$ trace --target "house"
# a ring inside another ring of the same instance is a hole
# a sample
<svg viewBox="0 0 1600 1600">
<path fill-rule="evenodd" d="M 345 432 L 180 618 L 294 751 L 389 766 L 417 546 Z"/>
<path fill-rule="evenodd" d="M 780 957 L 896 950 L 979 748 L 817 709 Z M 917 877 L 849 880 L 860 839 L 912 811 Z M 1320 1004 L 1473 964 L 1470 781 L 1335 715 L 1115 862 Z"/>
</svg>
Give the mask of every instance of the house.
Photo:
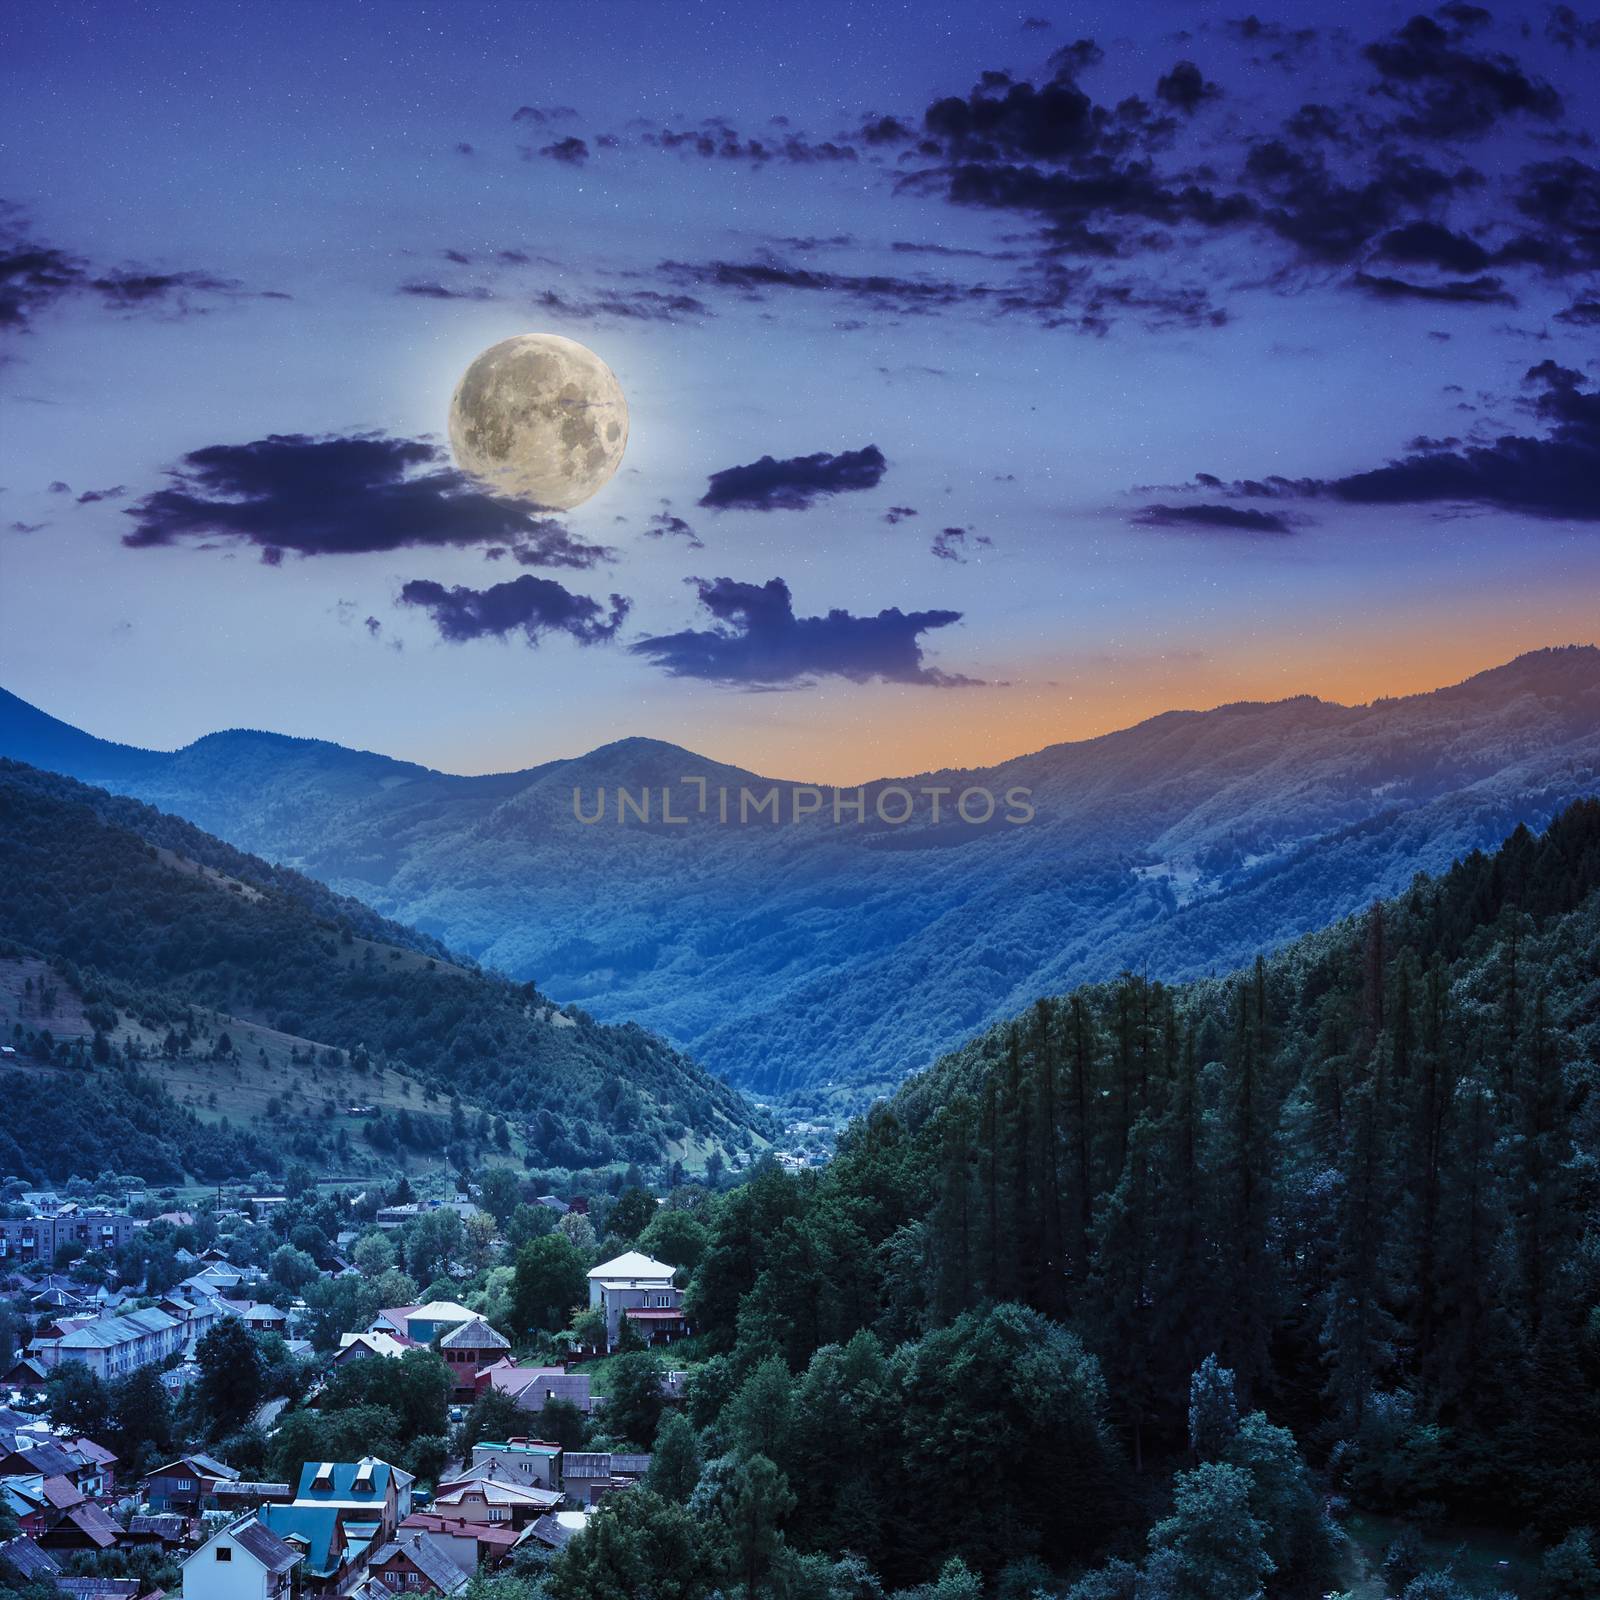
<svg viewBox="0 0 1600 1600">
<path fill-rule="evenodd" d="M 215 1509 L 236 1514 L 271 1503 L 289 1503 L 293 1498 L 293 1487 L 287 1483 L 272 1481 L 236 1481 L 212 1480 L 205 1483 L 201 1506 L 202 1511 Z"/>
<path fill-rule="evenodd" d="M 113 1251 L 128 1243 L 137 1231 L 147 1226 L 143 1220 L 103 1210 L 80 1211 L 73 1205 L 53 1215 L 39 1214 L 22 1219 L 0 1219 L 0 1264 L 53 1263 L 59 1250 L 70 1244 L 88 1250 Z"/>
<path fill-rule="evenodd" d="M 344 1592 L 373 1549 L 389 1541 L 402 1519 L 411 1512 L 412 1475 L 370 1456 L 354 1463 L 306 1463 L 292 1503 L 264 1505 L 258 1514 L 262 1523 L 303 1553 L 301 1580 L 305 1590 L 316 1593 Z"/>
<path fill-rule="evenodd" d="M 265 1331 L 282 1333 L 286 1330 L 288 1321 L 287 1314 L 271 1305 L 247 1300 L 232 1299 L 218 1295 L 217 1302 L 225 1314 L 235 1316 L 253 1331 Z"/>
<path fill-rule="evenodd" d="M 647 1474 L 651 1459 L 650 1454 L 611 1452 L 566 1452 L 562 1462 L 563 1484 L 568 1498 L 581 1506 L 593 1507 L 611 1491 L 635 1484 Z"/>
<path fill-rule="evenodd" d="M 132 1311 L 120 1316 L 98 1317 L 59 1336 L 35 1338 L 27 1352 L 48 1371 L 71 1359 L 81 1361 L 104 1382 L 120 1378 L 137 1369 L 162 1362 L 183 1349 L 188 1336 L 187 1323 L 158 1309 Z"/>
<path fill-rule="evenodd" d="M 392 1308 L 380 1309 L 375 1315 L 367 1331 L 372 1332 L 383 1332 L 395 1337 L 408 1338 L 407 1330 L 408 1318 L 419 1308 L 414 1306 L 404 1306 Z"/>
<path fill-rule="evenodd" d="M 95 1498 L 109 1498 L 114 1494 L 116 1479 L 115 1469 L 120 1458 L 109 1449 L 87 1438 L 77 1438 L 65 1449 L 83 1464 L 73 1477 L 77 1485 L 85 1494 Z"/>
<path fill-rule="evenodd" d="M 682 1293 L 674 1283 L 676 1268 L 633 1250 L 589 1270 L 590 1309 L 599 1309 L 605 1317 L 607 1349 L 616 1347 L 625 1315 L 649 1344 L 682 1336 L 688 1330 L 681 1313 Z"/>
<path fill-rule="evenodd" d="M 400 1525 L 400 1534 L 410 1531 L 430 1533 L 445 1546 L 458 1566 L 469 1572 L 479 1567 L 492 1568 L 501 1564 L 508 1558 L 521 1535 L 509 1525 L 485 1522 L 474 1522 L 432 1511 L 413 1511 Z"/>
<path fill-rule="evenodd" d="M 35 1356 L 21 1355 L 16 1358 L 10 1366 L 0 1373 L 0 1389 L 27 1392 L 44 1388 L 48 1380 L 48 1369 Z"/>
<path fill-rule="evenodd" d="M 519 1530 L 539 1516 L 560 1506 L 563 1495 L 558 1491 L 523 1485 L 490 1477 L 470 1477 L 460 1481 L 441 1483 L 432 1503 L 434 1511 L 465 1521 L 504 1524 Z"/>
<path fill-rule="evenodd" d="M 505 1480 L 551 1490 L 560 1488 L 562 1446 L 523 1437 L 515 1437 L 503 1442 L 480 1442 L 474 1445 L 469 1469 L 450 1481 L 463 1481 L 470 1475 L 482 1475 L 492 1468 L 492 1474 Z"/>
<path fill-rule="evenodd" d="M 339 1350 L 332 1359 L 332 1367 L 342 1367 L 351 1361 L 373 1356 L 393 1359 L 401 1356 L 409 1349 L 422 1348 L 406 1338 L 381 1331 L 341 1335 Z"/>
<path fill-rule="evenodd" d="M 393 1594 L 418 1594 L 453 1595 L 466 1586 L 471 1575 L 458 1564 L 445 1542 L 426 1532 L 412 1530 L 401 1534 L 374 1554 L 369 1565 L 369 1577 L 380 1582 Z"/>
<path fill-rule="evenodd" d="M 154 1510 L 197 1514 L 206 1498 L 214 1495 L 218 1485 L 236 1483 L 241 1475 L 236 1469 L 198 1450 L 147 1473 L 141 1484 L 143 1497 Z"/>
<path fill-rule="evenodd" d="M 523 1411 L 541 1412 L 547 1400 L 558 1399 L 571 1403 L 587 1415 L 604 1401 L 604 1397 L 591 1395 L 589 1374 L 568 1373 L 564 1366 L 518 1367 L 509 1357 L 479 1372 L 477 1382 L 478 1393 L 491 1387 L 514 1398 Z"/>
<path fill-rule="evenodd" d="M 419 1344 L 429 1344 L 436 1338 L 463 1324 L 477 1320 L 477 1314 L 454 1301 L 435 1301 L 410 1309 L 403 1331 L 407 1337 Z"/>
<path fill-rule="evenodd" d="M 559 1550 L 586 1526 L 593 1513 L 587 1510 L 563 1510 L 547 1514 L 535 1520 L 521 1536 L 522 1542 L 534 1542 L 554 1550 Z"/>
<path fill-rule="evenodd" d="M 303 1560 L 303 1553 L 252 1517 L 240 1518 L 218 1531 L 183 1562 L 183 1600 L 290 1600 L 292 1571 Z"/>
<path fill-rule="evenodd" d="M 439 1342 L 439 1352 L 451 1370 L 457 1399 L 471 1399 L 477 1391 L 476 1378 L 479 1371 L 504 1358 L 511 1347 L 510 1341 L 478 1316 L 470 1321 L 456 1326 L 442 1336 Z"/>
<path fill-rule="evenodd" d="M 52 1551 L 102 1551 L 114 1548 L 122 1537 L 122 1530 L 101 1507 L 91 1501 L 86 1501 L 67 1511 L 37 1539 L 41 1546 Z"/>
<path fill-rule="evenodd" d="M 128 1519 L 119 1547 L 124 1549 L 151 1548 L 163 1551 L 178 1550 L 190 1542 L 192 1524 L 190 1519 L 178 1513 L 163 1513 L 150 1515 L 132 1514 Z"/>
</svg>

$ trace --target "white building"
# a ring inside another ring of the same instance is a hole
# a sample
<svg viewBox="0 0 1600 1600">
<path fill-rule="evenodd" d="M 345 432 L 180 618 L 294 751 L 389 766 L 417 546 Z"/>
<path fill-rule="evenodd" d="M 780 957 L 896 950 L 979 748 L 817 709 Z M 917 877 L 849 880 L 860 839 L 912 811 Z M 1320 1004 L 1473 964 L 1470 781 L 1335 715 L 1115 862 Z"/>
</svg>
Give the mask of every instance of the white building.
<svg viewBox="0 0 1600 1600">
<path fill-rule="evenodd" d="M 673 1320 L 682 1303 L 682 1293 L 674 1284 L 675 1267 L 655 1260 L 637 1251 L 631 1251 L 589 1270 L 590 1309 L 601 1309 L 605 1317 L 607 1348 L 616 1345 L 624 1316 L 631 1312 L 646 1312 L 645 1320 Z"/>
<path fill-rule="evenodd" d="M 291 1593 L 291 1571 L 303 1557 L 293 1547 L 250 1515 L 226 1526 L 211 1537 L 183 1562 L 183 1600 L 287 1600 Z"/>
</svg>

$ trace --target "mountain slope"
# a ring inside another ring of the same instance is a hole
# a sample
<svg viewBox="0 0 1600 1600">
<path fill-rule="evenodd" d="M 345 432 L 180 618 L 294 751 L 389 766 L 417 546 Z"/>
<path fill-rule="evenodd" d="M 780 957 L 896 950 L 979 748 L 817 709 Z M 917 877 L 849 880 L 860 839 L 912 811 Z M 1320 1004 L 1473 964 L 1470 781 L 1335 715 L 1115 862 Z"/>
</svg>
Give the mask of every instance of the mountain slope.
<svg viewBox="0 0 1600 1600">
<path fill-rule="evenodd" d="M 384 1101 L 373 1089 L 391 1073 L 415 1082 L 426 1095 L 404 1127 L 435 1151 L 467 1135 L 453 1097 L 513 1120 L 535 1156 L 548 1166 L 589 1168 L 613 1162 L 694 1159 L 713 1147 L 750 1148 L 764 1124 L 735 1092 L 640 1027 L 600 1025 L 579 1011 L 560 1011 L 532 987 L 453 963 L 435 942 L 384 920 L 295 873 L 269 866 L 148 807 L 15 763 L 0 761 L 0 936 L 23 954 L 52 960 L 64 985 L 95 1007 L 99 1028 L 137 1062 L 152 1051 L 211 1059 L 224 1087 L 248 1069 L 283 1079 L 283 1043 L 322 1067 L 323 1091 L 349 1101 Z M 45 1032 L 49 1019 L 35 1010 L 28 1031 Z M 219 1050 L 215 1037 L 229 1031 L 231 1050 Z"/>
<path fill-rule="evenodd" d="M 898 827 L 872 814 L 883 784 L 867 785 L 867 820 L 786 822 L 718 820 L 716 789 L 777 790 L 787 818 L 796 790 L 650 740 L 629 740 L 519 773 L 464 779 L 327 745 L 247 732 L 218 734 L 105 779 L 110 786 L 178 812 L 239 845 L 298 867 L 494 966 L 608 1017 L 636 1016 L 745 1087 L 822 1099 L 830 1085 L 881 1089 L 1037 994 L 1132 967 L 1171 979 L 1205 974 L 1337 918 L 1525 822 L 1538 827 L 1600 775 L 1600 651 L 1588 647 L 1537 652 L 1446 690 L 1350 708 L 1307 698 L 1169 713 L 1101 738 L 1051 747 L 996 767 L 897 780 L 907 786 L 987 787 L 1002 807 L 986 827 L 931 817 L 928 801 Z M 618 787 L 655 795 L 651 824 L 616 820 Z M 40 735 L 36 711 L 16 733 L 17 714 L 0 705 L 0 752 Z M 1008 827 L 1002 797 L 1013 786 L 1031 790 L 1035 820 Z M 574 790 L 587 813 L 605 790 L 606 820 L 589 827 L 574 819 Z M 665 786 L 688 823 L 663 824 L 658 807 Z M 703 777 L 713 801 L 700 814 L 688 776 Z M 77 763 L 105 767 L 114 757 L 73 746 Z"/>
</svg>

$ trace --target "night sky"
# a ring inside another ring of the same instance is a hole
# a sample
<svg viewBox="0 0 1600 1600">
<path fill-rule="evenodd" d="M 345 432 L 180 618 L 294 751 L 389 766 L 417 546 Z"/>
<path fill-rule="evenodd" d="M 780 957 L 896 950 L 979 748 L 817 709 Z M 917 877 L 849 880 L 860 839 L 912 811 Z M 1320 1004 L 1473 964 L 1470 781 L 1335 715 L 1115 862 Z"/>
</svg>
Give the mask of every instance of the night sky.
<svg viewBox="0 0 1600 1600">
<path fill-rule="evenodd" d="M 1173 708 L 1308 692 L 1347 701 L 1432 688 L 1540 645 L 1593 641 L 1600 574 L 1600 154 L 1595 153 L 1598 9 L 1290 5 L 1259 13 L 1185 6 L 430 4 L 68 5 L 7 9 L 0 285 L 0 685 L 99 736 L 166 748 L 233 725 L 327 738 L 461 772 L 520 767 L 642 733 L 779 776 L 841 782 L 998 759 Z M 452 386 L 480 349 L 540 329 L 582 341 L 617 372 L 632 413 L 623 469 L 597 497 L 559 518 L 487 498 L 453 468 L 443 427 Z"/>
</svg>

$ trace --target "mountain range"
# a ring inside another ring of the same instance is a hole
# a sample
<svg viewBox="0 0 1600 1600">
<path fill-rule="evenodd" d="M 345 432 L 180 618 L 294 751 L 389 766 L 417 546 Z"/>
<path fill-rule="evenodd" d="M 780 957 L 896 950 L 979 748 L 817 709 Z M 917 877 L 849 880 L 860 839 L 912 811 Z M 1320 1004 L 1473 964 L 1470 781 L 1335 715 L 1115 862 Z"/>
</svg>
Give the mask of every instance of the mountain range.
<svg viewBox="0 0 1600 1600">
<path fill-rule="evenodd" d="M 323 1171 L 386 1170 L 413 1159 L 464 1168 L 525 1154 L 530 1168 L 574 1170 L 723 1160 L 761 1145 L 769 1122 L 740 1094 L 643 1028 L 599 1023 L 577 1007 L 559 1008 L 532 986 L 452 960 L 438 944 L 291 870 L 272 866 L 146 804 L 0 758 L 0 1170 L 47 1177 L 129 1171 L 162 1181 L 239 1175 L 291 1156 Z M 40 1080 L 33 1089 L 11 1081 L 14 1072 Z"/>
<path fill-rule="evenodd" d="M 1600 789 L 1600 649 L 1575 646 L 1534 652 L 1448 688 L 1351 707 L 1306 697 L 1167 713 L 1102 737 L 1052 746 L 993 767 L 917 775 L 865 785 L 865 821 L 834 814 L 828 790 L 817 814 L 789 820 L 813 798 L 807 786 L 765 778 L 654 740 L 630 739 L 518 772 L 464 778 L 338 745 L 243 729 L 216 733 L 169 753 L 98 740 L 0 692 L 0 752 L 172 810 L 236 846 L 304 872 L 490 966 L 609 1021 L 633 1020 L 664 1035 L 740 1087 L 818 1109 L 882 1090 L 1036 996 L 1131 969 L 1173 981 L 1231 967 L 1334 920 L 1526 825 L 1541 827 L 1570 801 Z M 950 809 L 963 789 L 989 790 L 998 804 L 992 819 L 969 824 Z M 740 791 L 777 792 L 783 820 L 738 809 Z M 1003 799 L 1014 789 L 1028 790 L 1029 821 Z M 921 789 L 948 788 L 937 822 Z M 685 821 L 662 820 L 662 789 Z M 635 802 L 618 818 L 619 787 Z"/>
</svg>

